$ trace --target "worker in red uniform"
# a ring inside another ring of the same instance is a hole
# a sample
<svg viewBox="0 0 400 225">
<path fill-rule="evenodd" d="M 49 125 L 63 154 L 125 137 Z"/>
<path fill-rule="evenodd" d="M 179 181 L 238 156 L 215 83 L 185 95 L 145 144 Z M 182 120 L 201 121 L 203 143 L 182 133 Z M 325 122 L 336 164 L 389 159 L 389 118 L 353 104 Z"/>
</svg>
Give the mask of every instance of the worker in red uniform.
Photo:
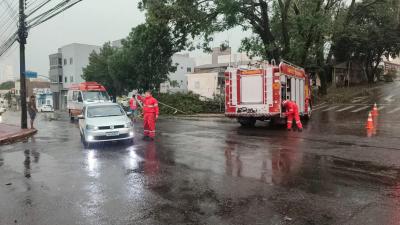
<svg viewBox="0 0 400 225">
<path fill-rule="evenodd" d="M 143 98 L 139 96 L 138 100 L 142 102 L 143 106 L 144 122 L 144 140 L 148 139 L 153 140 L 154 140 L 156 129 L 156 121 L 158 118 L 159 112 L 158 101 L 152 96 L 151 91 L 146 91 L 145 93 L 145 97 Z"/>
<path fill-rule="evenodd" d="M 131 113 L 131 118 L 133 122 L 136 122 L 137 113 L 138 109 L 137 111 L 138 108 L 135 94 L 134 93 L 129 101 L 129 108 L 130 106 L 129 110 Z"/>
<path fill-rule="evenodd" d="M 295 119 L 298 130 L 300 133 L 303 129 L 303 127 L 301 122 L 300 119 L 298 107 L 296 103 L 292 101 L 286 100 L 285 99 L 282 103 L 283 107 L 287 108 L 286 109 L 287 121 L 287 128 L 289 132 L 292 129 L 293 119 Z"/>
</svg>

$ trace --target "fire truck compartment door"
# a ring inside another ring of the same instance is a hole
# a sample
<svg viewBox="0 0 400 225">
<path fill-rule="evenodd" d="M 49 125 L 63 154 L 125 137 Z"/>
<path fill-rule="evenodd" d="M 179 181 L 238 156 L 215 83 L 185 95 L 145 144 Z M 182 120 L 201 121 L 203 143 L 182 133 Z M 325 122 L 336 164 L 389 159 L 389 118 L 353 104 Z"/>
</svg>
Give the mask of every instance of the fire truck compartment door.
<svg viewBox="0 0 400 225">
<path fill-rule="evenodd" d="M 241 103 L 244 104 L 262 104 L 263 100 L 263 89 L 262 85 L 263 85 L 262 75 L 253 75 L 249 76 L 241 76 Z"/>
</svg>

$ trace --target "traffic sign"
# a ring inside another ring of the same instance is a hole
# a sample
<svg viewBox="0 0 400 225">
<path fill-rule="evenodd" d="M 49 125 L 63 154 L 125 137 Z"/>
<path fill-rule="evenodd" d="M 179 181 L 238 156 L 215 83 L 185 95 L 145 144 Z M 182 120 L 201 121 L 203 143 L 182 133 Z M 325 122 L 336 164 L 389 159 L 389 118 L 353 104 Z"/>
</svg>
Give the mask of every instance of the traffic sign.
<svg viewBox="0 0 400 225">
<path fill-rule="evenodd" d="M 37 78 L 38 77 L 38 73 L 36 72 L 30 71 L 26 71 L 25 73 L 25 77 L 28 78 Z"/>
</svg>

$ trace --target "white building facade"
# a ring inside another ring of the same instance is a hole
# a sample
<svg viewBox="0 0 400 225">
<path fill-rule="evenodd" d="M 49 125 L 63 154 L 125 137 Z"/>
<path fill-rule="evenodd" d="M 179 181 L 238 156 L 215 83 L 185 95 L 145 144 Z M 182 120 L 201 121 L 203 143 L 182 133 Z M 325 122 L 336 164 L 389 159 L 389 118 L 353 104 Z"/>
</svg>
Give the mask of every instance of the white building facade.
<svg viewBox="0 0 400 225">
<path fill-rule="evenodd" d="M 89 56 L 94 52 L 100 53 L 101 46 L 74 43 L 62 47 L 58 49 L 58 53 L 53 54 L 49 55 L 50 65 L 49 75 L 51 82 L 51 91 L 53 92 L 54 104 L 54 108 L 62 110 L 66 108 L 67 94 L 68 89 L 71 85 L 83 82 L 85 81 L 82 77 L 83 73 L 83 69 L 89 64 Z"/>
<path fill-rule="evenodd" d="M 188 75 L 188 90 L 205 98 L 213 99 L 214 97 L 220 93 L 218 80 L 219 76 L 219 72 L 208 72 L 206 73 L 196 73 Z"/>
<path fill-rule="evenodd" d="M 209 98 L 211 99 L 219 95 L 224 95 L 224 91 L 225 81 L 224 73 L 229 66 L 233 66 L 246 65 L 250 63 L 255 63 L 258 59 L 250 59 L 246 54 L 242 53 L 232 53 L 230 48 L 222 51 L 218 48 L 214 48 L 212 55 L 203 56 L 196 58 L 197 65 L 196 66 L 193 73 L 186 75 L 188 79 L 188 90 L 205 98 Z"/>
<path fill-rule="evenodd" d="M 188 88 L 188 82 L 187 77 L 186 75 L 194 72 L 195 63 L 194 59 L 189 57 L 189 54 L 174 54 L 172 58 L 172 65 L 176 66 L 176 71 L 173 73 L 168 74 L 169 80 L 170 81 L 160 84 L 160 92 L 163 93 L 187 92 Z"/>
<path fill-rule="evenodd" d="M 96 52 L 100 52 L 100 46 L 81 44 L 71 44 L 60 48 L 60 52 L 62 57 L 63 81 L 63 89 L 67 89 L 73 84 L 84 82 L 84 80 L 82 77 L 83 73 L 83 69 L 89 64 L 89 57 L 91 53 Z"/>
</svg>

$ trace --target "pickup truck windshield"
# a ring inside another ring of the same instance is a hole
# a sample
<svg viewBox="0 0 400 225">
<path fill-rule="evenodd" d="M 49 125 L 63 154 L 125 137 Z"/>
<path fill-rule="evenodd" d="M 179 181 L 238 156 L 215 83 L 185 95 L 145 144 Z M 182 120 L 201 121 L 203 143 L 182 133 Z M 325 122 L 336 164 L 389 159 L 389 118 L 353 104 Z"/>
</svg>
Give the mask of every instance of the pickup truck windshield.
<svg viewBox="0 0 400 225">
<path fill-rule="evenodd" d="M 109 96 L 108 96 L 107 92 L 95 91 L 87 91 L 83 92 L 83 99 L 86 101 L 107 101 L 109 100 Z"/>
</svg>

